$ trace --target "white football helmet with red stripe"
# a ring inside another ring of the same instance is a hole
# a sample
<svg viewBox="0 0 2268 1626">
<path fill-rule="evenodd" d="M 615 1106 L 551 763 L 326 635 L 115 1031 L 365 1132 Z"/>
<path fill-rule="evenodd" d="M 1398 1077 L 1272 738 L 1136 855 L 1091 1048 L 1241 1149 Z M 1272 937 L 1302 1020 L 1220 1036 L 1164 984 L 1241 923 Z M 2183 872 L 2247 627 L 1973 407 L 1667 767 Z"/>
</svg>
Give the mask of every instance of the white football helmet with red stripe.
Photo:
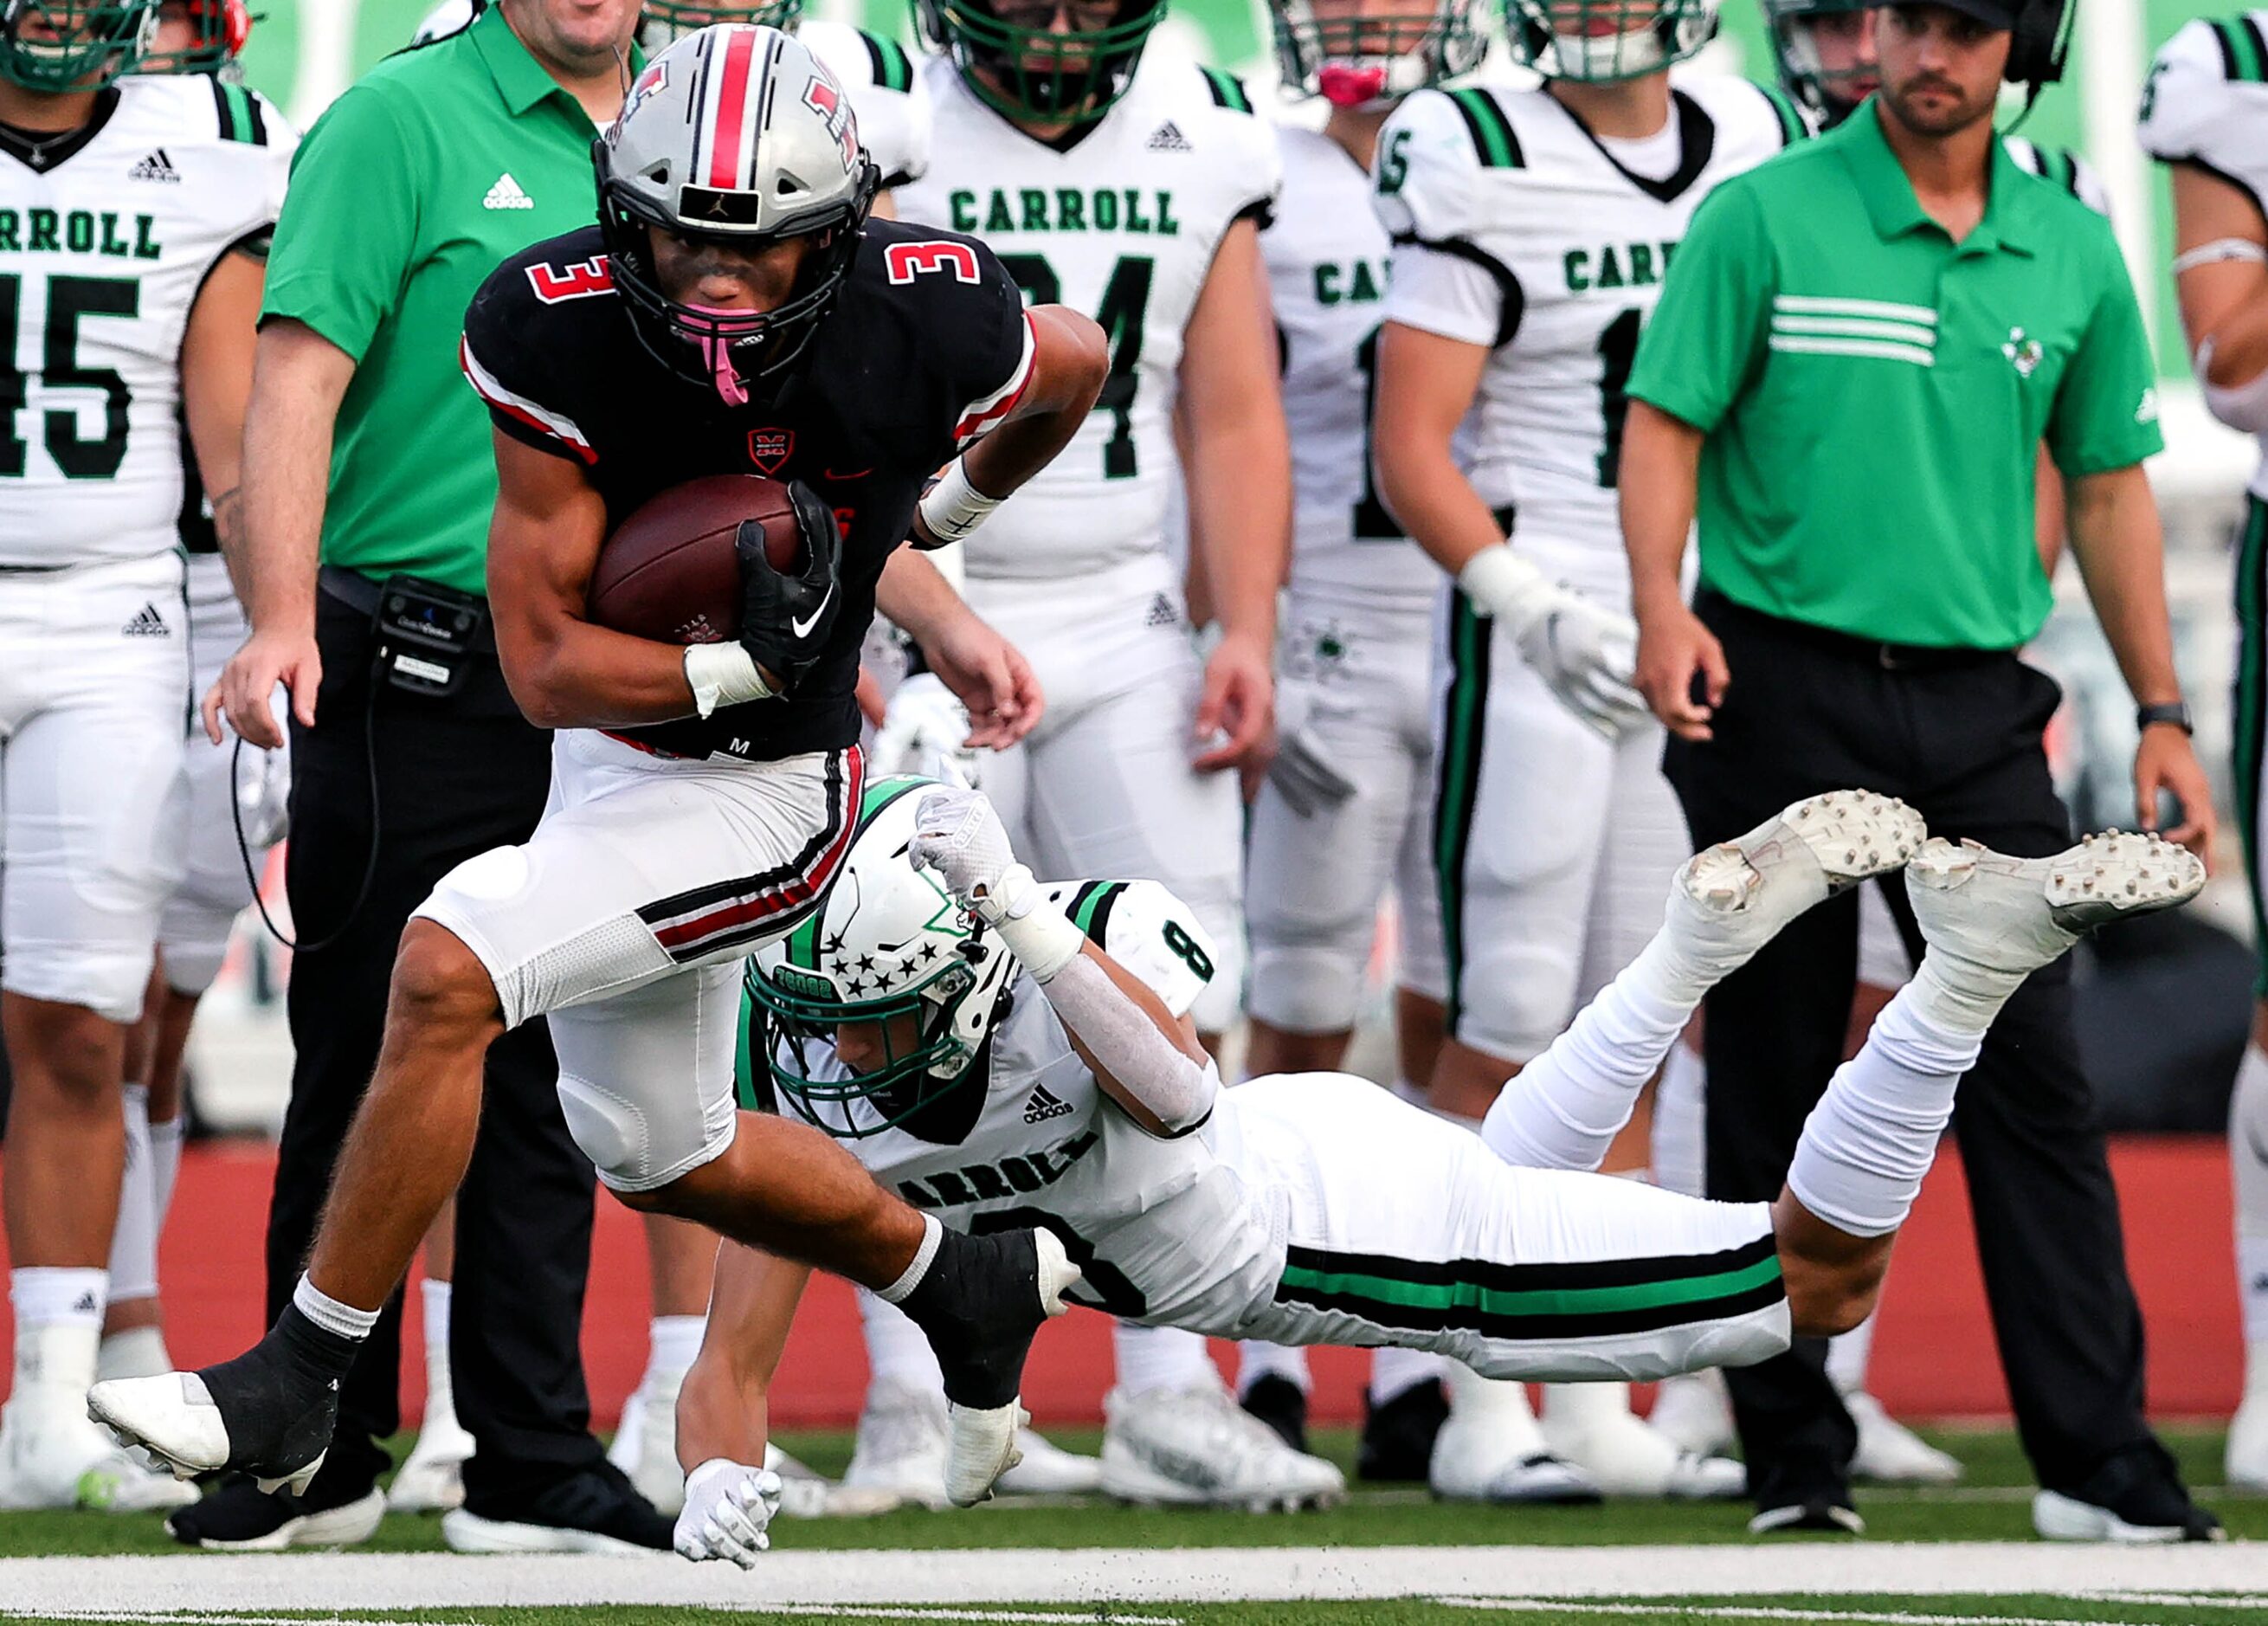
<svg viewBox="0 0 2268 1626">
<path fill-rule="evenodd" d="M 620 115 L 593 147 L 600 213 L 613 276 L 646 344 L 664 363 L 735 398 L 735 383 L 780 372 L 799 358 L 848 272 L 880 176 L 858 140 L 855 115 L 837 78 L 795 37 L 770 26 L 728 24 L 703 27 L 652 58 L 633 84 Z M 648 226 L 684 237 L 757 248 L 796 236 L 814 239 L 790 299 L 767 313 L 709 310 L 670 299 L 654 273 Z"/>
</svg>

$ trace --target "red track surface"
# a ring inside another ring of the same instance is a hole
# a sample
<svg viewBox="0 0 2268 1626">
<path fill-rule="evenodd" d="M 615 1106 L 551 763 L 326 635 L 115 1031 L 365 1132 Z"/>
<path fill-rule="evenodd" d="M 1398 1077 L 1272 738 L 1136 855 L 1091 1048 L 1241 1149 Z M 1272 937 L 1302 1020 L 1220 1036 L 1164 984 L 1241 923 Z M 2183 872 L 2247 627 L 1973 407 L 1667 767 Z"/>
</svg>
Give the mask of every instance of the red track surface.
<svg viewBox="0 0 2268 1626">
<path fill-rule="evenodd" d="M 2150 1406 L 2159 1415 L 2225 1415 L 2236 1401 L 2242 1362 L 2230 1239 L 2230 1195 L 2225 1147 L 2218 1136 L 2132 1138 L 2113 1145 L 2113 1164 L 2124 1201 L 2130 1256 L 2150 1332 Z M 1893 1411 L 1911 1416 L 2005 1414 L 2007 1406 L 1967 1223 L 1962 1169 L 1951 1153 L 1941 1158 L 1900 1242 L 1873 1364 L 1872 1386 Z M 260 1246 L 272 1158 L 264 1147 L 194 1148 L 184 1159 L 160 1268 L 174 1355 L 190 1367 L 238 1353 L 261 1331 Z M 601 1194 L 584 1341 L 596 1413 L 608 1426 L 644 1363 L 646 1319 L 644 1252 L 635 1216 Z M 790 1344 L 772 1410 L 776 1423 L 787 1427 L 845 1425 L 856 1416 L 866 1373 L 852 1296 L 841 1283 L 823 1279 L 812 1290 Z M 1024 1393 L 1042 1422 L 1096 1420 L 1111 1368 L 1107 1321 L 1079 1310 L 1043 1332 Z M 1354 1351 L 1316 1351 L 1315 1415 L 1328 1421 L 1356 1417 L 1366 1357 Z M 413 1415 L 423 1397 L 422 1365 L 405 1361 L 404 1406 Z M 0 1348 L 13 1330 L 6 1305 L 0 1302 Z"/>
</svg>

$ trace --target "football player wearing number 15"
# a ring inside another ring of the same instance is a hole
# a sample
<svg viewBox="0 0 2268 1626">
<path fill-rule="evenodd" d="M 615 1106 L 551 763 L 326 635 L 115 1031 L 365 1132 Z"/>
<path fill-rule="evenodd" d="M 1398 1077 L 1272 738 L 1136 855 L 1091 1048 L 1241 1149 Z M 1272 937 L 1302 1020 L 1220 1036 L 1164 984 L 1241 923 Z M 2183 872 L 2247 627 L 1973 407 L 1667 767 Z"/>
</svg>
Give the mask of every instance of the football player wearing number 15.
<svg viewBox="0 0 2268 1626">
<path fill-rule="evenodd" d="M 1014 285 L 978 244 L 865 218 L 879 178 L 838 81 L 794 38 L 766 26 L 707 27 L 649 60 L 594 151 L 600 221 L 505 259 L 471 300 L 460 355 L 492 418 L 499 488 L 488 548 L 490 596 L 504 672 L 529 720 L 556 730 L 550 804 L 527 842 L 484 852 L 445 876 L 401 934 L 380 1054 L 292 1301 L 254 1350 L 203 1371 L 98 1384 L 88 1403 L 126 1444 L 147 1444 L 183 1474 L 231 1467 L 298 1489 L 320 1467 L 344 1372 L 471 1157 L 487 1050 L 508 1029 L 548 1016 L 567 1127 L 624 1202 L 835 1268 L 895 1300 L 933 1340 L 956 1412 L 947 1491 L 973 1502 L 1012 1458 L 1017 1384 L 1030 1337 L 1078 1275 L 1054 1239 L 1023 1231 L 965 1245 L 894 1197 L 815 1133 L 781 1135 L 734 1112 L 732 1073 L 740 961 L 813 911 L 840 869 L 860 797 L 857 650 L 879 596 L 991 728 L 1012 738 L 1037 705 L 1011 653 L 901 543 L 966 532 L 1072 437 L 1108 371 L 1101 334 L 1077 312 L 1023 309 Z M 683 647 L 611 630 L 590 620 L 585 593 L 604 536 L 660 490 L 767 462 L 790 486 L 803 560 L 789 576 L 744 543 L 737 642 Z"/>
<path fill-rule="evenodd" d="M 0 1433 L 0 1507 L 68 1507 L 107 1447 L 85 1416 L 85 1392 L 93 1378 L 124 1153 L 122 1070 L 127 1026 L 141 1013 L 162 906 L 180 874 L 182 765 L 190 676 L 180 547 L 191 455 L 221 527 L 231 526 L 265 244 L 282 197 L 292 135 L 256 96 L 202 78 L 129 78 L 152 41 L 158 0 L 8 0 L 0 8 L 0 776 L 6 781 L 0 975 L 14 1085 L 5 1206 L 16 1344 L 15 1379 Z"/>
<path fill-rule="evenodd" d="M 1441 696 L 1433 832 L 1446 966 L 1447 1037 L 1430 1085 L 1435 1110 L 1476 1116 L 1658 927 L 1668 880 L 1690 850 L 1679 807 L 1660 771 L 1661 738 L 1627 684 L 1635 648 L 1614 494 L 1628 374 L 1665 270 L 1694 211 L 1715 184 L 1776 154 L 1805 128 L 1786 100 L 1738 78 L 1668 73 L 1715 33 L 1715 0 L 1506 0 L 1510 54 L 1544 78 L 1539 89 L 1421 91 L 1395 111 L 1381 137 L 1376 206 L 1396 243 L 1379 352 L 1373 450 L 1383 499 L 1414 539 L 1455 579 L 1436 665 Z M 1543 1430 L 1552 1446 L 1625 1494 L 1738 1494 L 1732 1464 L 1698 1465 L 1637 1425 L 1618 1395 L 1594 1386 L 1549 1393 Z"/>
</svg>

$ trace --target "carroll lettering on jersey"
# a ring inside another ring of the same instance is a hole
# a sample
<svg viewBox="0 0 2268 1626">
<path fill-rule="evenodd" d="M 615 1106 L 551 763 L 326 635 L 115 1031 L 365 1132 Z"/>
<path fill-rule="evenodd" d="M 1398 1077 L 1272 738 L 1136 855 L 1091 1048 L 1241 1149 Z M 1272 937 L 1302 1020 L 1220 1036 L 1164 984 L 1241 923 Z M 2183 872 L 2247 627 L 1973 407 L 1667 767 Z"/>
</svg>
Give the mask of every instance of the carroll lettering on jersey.
<svg viewBox="0 0 2268 1626">
<path fill-rule="evenodd" d="M 1374 303 L 1382 299 L 1388 275 L 1388 264 L 1359 259 L 1349 262 L 1321 262 L 1314 267 L 1314 292 L 1316 304 L 1329 307 L 1344 302 Z"/>
<path fill-rule="evenodd" d="M 1134 234 L 1178 236 L 1182 223 L 1174 216 L 1172 191 L 1160 188 L 1146 194 L 1140 188 L 1097 189 L 1029 188 L 1011 189 L 997 188 L 983 195 L 970 189 L 955 189 L 950 196 L 951 223 L 956 231 L 981 233 L 1120 232 Z"/>
<path fill-rule="evenodd" d="M 932 1173 L 924 1179 L 908 1179 L 898 1182 L 899 1194 L 911 1205 L 924 1208 L 961 1206 L 1035 1193 L 1056 1183 L 1100 1142 L 1099 1132 L 1090 1129 L 1058 1146 L 1002 1158 L 997 1164 L 979 1164 Z"/>
<path fill-rule="evenodd" d="M 1579 248 L 1569 250 L 1563 258 L 1567 288 L 1572 292 L 1659 285 L 1666 275 L 1677 242 L 1665 241 L 1658 243 L 1609 244 L 1599 249 Z"/>
<path fill-rule="evenodd" d="M 613 286 L 608 256 L 599 255 L 585 261 L 567 265 L 534 264 L 527 267 L 527 276 L 537 298 L 548 305 L 611 292 Z"/>
<path fill-rule="evenodd" d="M 121 215 L 113 211 L 0 209 L 0 252 L 42 252 L 100 255 L 107 257 L 157 260 L 164 251 L 154 235 L 154 217 L 145 214 L 134 215 L 130 242 Z"/>
</svg>

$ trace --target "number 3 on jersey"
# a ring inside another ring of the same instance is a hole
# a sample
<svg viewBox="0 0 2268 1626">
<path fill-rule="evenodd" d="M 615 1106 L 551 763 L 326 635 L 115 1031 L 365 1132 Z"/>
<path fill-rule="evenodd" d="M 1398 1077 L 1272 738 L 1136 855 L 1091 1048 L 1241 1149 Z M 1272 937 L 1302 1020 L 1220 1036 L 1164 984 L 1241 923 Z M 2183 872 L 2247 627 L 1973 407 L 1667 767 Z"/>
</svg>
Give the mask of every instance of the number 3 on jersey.
<svg viewBox="0 0 2268 1626">
<path fill-rule="evenodd" d="M 1095 321 L 1104 329 L 1110 350 L 1111 369 L 1093 410 L 1113 413 L 1116 429 L 1104 447 L 1104 477 L 1112 479 L 1131 478 L 1138 473 L 1137 451 L 1131 432 L 1131 412 L 1139 382 L 1136 370 L 1141 355 L 1147 303 L 1151 293 L 1154 261 L 1147 255 L 1123 255 L 1116 262 L 1104 289 Z M 1061 303 L 1061 279 L 1044 255 L 1031 254 L 1000 255 L 1000 262 L 1033 306 Z"/>
</svg>

